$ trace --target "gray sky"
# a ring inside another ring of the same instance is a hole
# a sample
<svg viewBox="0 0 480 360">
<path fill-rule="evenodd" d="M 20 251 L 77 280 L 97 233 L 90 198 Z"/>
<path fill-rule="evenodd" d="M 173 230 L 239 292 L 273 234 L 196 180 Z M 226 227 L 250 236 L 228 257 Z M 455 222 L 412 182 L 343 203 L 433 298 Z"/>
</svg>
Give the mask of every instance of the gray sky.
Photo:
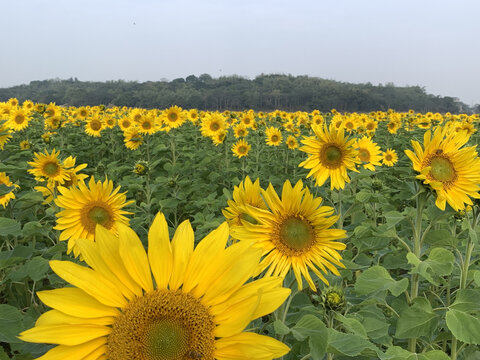
<svg viewBox="0 0 480 360">
<path fill-rule="evenodd" d="M 75 77 L 84 81 L 126 80 L 153 81 L 208 73 L 214 77 L 235 74 L 252 78 L 262 73 L 277 73 L 314 76 L 346 82 L 378 84 L 392 82 L 397 86 L 412 85 L 424 86 L 428 92 L 437 95 L 457 97 L 469 105 L 480 103 L 480 1 L 474 0 L 266 0 L 1 0 L 0 31 L 2 41 L 0 59 L 0 88 L 38 80 Z"/>
</svg>

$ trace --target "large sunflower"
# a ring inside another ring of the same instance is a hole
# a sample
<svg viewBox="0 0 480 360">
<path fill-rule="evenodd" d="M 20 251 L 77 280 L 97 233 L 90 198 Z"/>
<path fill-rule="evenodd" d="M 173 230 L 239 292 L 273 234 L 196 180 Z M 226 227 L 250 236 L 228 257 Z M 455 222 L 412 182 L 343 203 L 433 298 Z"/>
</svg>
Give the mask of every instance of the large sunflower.
<svg viewBox="0 0 480 360">
<path fill-rule="evenodd" d="M 438 127 L 433 134 L 429 129 L 424 135 L 423 150 L 418 141 L 411 140 L 414 151 L 405 150 L 406 155 L 412 160 L 414 170 L 421 173 L 416 177 L 429 185 L 437 192 L 436 206 L 444 211 L 447 202 L 456 211 L 465 209 L 465 204 L 472 205 L 471 198 L 480 198 L 480 159 L 477 155 L 476 146 L 462 148 L 470 138 L 466 132 L 448 132 L 446 128 Z"/>
<path fill-rule="evenodd" d="M 203 136 L 206 137 L 212 137 L 212 138 L 216 136 L 220 133 L 225 132 L 226 126 L 225 118 L 222 114 L 215 112 L 211 113 L 207 113 L 201 120 L 201 125 L 200 129 Z"/>
<path fill-rule="evenodd" d="M 37 181 L 42 181 L 46 180 L 51 182 L 55 182 L 59 184 L 63 184 L 68 178 L 64 168 L 60 162 L 58 158 L 60 152 L 53 149 L 50 154 L 46 149 L 44 153 L 35 153 L 35 158 L 33 162 L 27 162 L 34 168 L 27 171 L 34 175 Z"/>
<path fill-rule="evenodd" d="M 282 140 L 282 136 L 281 132 L 278 128 L 272 127 L 268 127 L 265 131 L 266 139 L 266 144 L 270 146 L 278 146 L 281 144 Z"/>
<path fill-rule="evenodd" d="M 345 187 L 345 182 L 351 182 L 346 170 L 356 171 L 357 155 L 357 151 L 354 146 L 356 139 L 349 139 L 344 136 L 344 131 L 343 127 L 338 129 L 332 126 L 328 129 L 326 125 L 322 126 L 311 126 L 317 138 L 311 137 L 305 138 L 301 142 L 306 145 L 301 147 L 300 150 L 310 155 L 306 160 L 298 165 L 307 169 L 311 169 L 307 177 L 315 176 L 317 186 L 322 186 L 328 178 L 330 178 L 331 188 L 342 189 Z"/>
<path fill-rule="evenodd" d="M 95 182 L 94 177 L 91 177 L 87 188 L 84 182 L 80 182 L 78 186 L 73 186 L 66 188 L 61 186 L 58 188 L 61 194 L 55 199 L 55 203 L 64 210 L 56 214 L 57 218 L 57 224 L 53 229 L 62 230 L 59 240 L 68 240 L 68 254 L 73 250 L 75 256 L 79 256 L 79 250 L 75 243 L 78 238 L 94 240 L 95 228 L 98 223 L 113 232 L 116 232 L 118 224 L 128 224 L 129 220 L 123 215 L 131 213 L 121 209 L 134 201 L 126 201 L 126 197 L 125 193 L 119 193 L 120 185 L 113 191 L 113 182 L 108 180 Z"/>
<path fill-rule="evenodd" d="M 22 108 L 16 108 L 10 111 L 9 119 L 6 124 L 8 127 L 14 131 L 19 131 L 24 129 L 29 126 L 28 125 L 30 120 L 30 114 Z"/>
<path fill-rule="evenodd" d="M 232 227 L 232 236 L 241 241 L 255 240 L 255 246 L 262 248 L 265 256 L 260 265 L 259 272 L 267 269 L 266 276 L 274 275 L 284 277 L 292 268 L 298 284 L 298 289 L 302 290 L 302 274 L 312 290 L 316 291 L 316 287 L 309 273 L 309 267 L 324 283 L 329 283 L 322 273 L 327 273 L 327 269 L 336 275 L 340 275 L 335 266 L 344 267 L 340 261 L 341 257 L 337 251 L 345 249 L 345 244 L 335 241 L 346 237 L 346 230 L 332 228 L 339 216 L 332 216 L 334 208 L 326 206 L 320 206 L 323 199 L 313 197 L 308 188 L 304 188 L 301 179 L 293 188 L 287 179 L 283 187 L 281 200 L 271 184 L 262 193 L 269 210 L 265 210 L 258 207 L 246 206 L 242 209 L 255 221 L 242 221 L 242 226 Z"/>
<path fill-rule="evenodd" d="M 156 217 L 148 233 L 148 253 L 144 249 L 142 243 L 134 231 L 124 225 L 120 225 L 118 238 L 99 225 L 96 231 L 96 243 L 83 239 L 77 241 L 89 268 L 67 261 L 51 260 L 50 265 L 54 272 L 73 286 L 38 292 L 39 298 L 53 309 L 40 316 L 34 327 L 21 333 L 19 338 L 29 342 L 59 344 L 44 355 L 43 359 L 58 359 L 161 360 L 215 359 L 222 360 L 251 359 L 266 360 L 281 357 L 289 351 L 286 345 L 270 337 L 243 331 L 252 320 L 270 313 L 280 306 L 291 291 L 281 287 L 282 278 L 264 278 L 246 283 L 255 273 L 261 254 L 261 250 L 252 248 L 250 242 L 240 242 L 225 249 L 228 238 L 228 227 L 225 223 L 205 237 L 194 250 L 194 233 L 188 220 L 179 225 L 171 242 L 165 217 L 160 213 Z"/>
</svg>

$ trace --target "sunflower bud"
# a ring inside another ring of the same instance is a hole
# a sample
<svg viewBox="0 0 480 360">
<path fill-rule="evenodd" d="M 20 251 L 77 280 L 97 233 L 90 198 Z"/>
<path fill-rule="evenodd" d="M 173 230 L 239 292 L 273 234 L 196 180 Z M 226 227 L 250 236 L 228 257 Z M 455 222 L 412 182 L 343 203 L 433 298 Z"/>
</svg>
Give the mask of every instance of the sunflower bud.
<svg viewBox="0 0 480 360">
<path fill-rule="evenodd" d="M 322 294 L 322 298 L 323 304 L 326 309 L 335 311 L 339 311 L 344 309 L 346 305 L 346 300 L 345 295 L 343 289 L 337 286 L 330 286 L 325 288 Z"/>
<path fill-rule="evenodd" d="M 138 175 L 143 175 L 147 174 L 149 169 L 148 166 L 147 162 L 141 160 L 136 163 L 133 171 Z"/>
</svg>

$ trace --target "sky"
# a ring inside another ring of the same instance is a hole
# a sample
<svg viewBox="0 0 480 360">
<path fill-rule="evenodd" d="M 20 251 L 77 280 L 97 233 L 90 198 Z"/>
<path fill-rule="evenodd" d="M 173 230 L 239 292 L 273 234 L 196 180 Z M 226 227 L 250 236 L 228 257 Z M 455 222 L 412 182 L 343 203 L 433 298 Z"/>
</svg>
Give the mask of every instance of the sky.
<svg viewBox="0 0 480 360">
<path fill-rule="evenodd" d="M 468 105 L 480 104 L 480 20 L 480 0 L 206 0 L 0 0 L 2 12 L 0 19 L 1 48 L 0 57 L 0 88 L 28 83 L 33 80 L 76 77 L 82 81 L 131 80 L 140 82 L 165 80 L 207 73 L 214 77 L 236 75 L 252 79 L 259 74 L 284 74 L 313 76 L 345 82 L 381 84 L 392 83 L 398 86 L 421 86 L 434 95 L 457 97 Z"/>
</svg>

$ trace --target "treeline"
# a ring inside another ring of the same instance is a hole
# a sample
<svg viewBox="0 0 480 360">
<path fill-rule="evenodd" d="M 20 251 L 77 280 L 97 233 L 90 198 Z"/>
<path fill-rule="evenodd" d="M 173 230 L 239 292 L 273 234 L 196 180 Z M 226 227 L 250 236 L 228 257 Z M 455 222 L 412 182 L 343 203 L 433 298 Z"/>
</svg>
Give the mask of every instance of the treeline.
<svg viewBox="0 0 480 360">
<path fill-rule="evenodd" d="M 58 105 L 112 105 L 148 108 L 165 108 L 175 104 L 185 108 L 196 108 L 204 110 L 233 110 L 254 109 L 258 111 L 269 111 L 277 109 L 289 111 L 311 111 L 315 109 L 328 111 L 334 108 L 339 111 L 360 112 L 393 109 L 397 111 L 406 111 L 410 109 L 423 112 L 449 112 L 456 113 L 469 111 L 468 107 L 453 97 L 444 97 L 427 94 L 424 88 L 417 86 L 399 87 L 392 84 L 375 86 L 371 84 L 353 84 L 305 76 L 277 75 L 260 75 L 252 80 L 238 76 L 229 76 L 214 78 L 207 74 L 197 76 L 193 75 L 168 81 L 146 82 L 142 83 L 131 81 L 84 82 L 77 79 L 33 81 L 29 84 L 0 89 L 0 102 L 15 97 L 21 101 L 28 99 L 37 102 L 47 103 L 54 102 Z"/>
</svg>

